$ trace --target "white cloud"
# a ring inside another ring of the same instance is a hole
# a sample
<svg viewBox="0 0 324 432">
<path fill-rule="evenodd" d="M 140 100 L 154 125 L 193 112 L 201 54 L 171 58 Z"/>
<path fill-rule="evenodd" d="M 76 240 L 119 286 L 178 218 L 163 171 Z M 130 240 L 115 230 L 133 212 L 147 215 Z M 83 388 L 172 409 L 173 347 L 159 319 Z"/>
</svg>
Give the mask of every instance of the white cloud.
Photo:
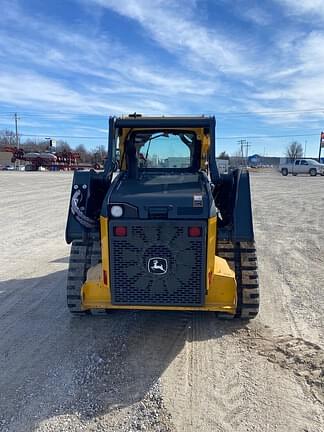
<svg viewBox="0 0 324 432">
<path fill-rule="evenodd" d="M 161 1 L 153 2 L 146 0 L 121 0 L 117 2 L 110 0 L 91 0 L 94 2 L 140 23 L 143 29 L 161 46 L 185 61 L 189 60 L 191 66 L 197 69 L 202 77 L 204 73 L 210 82 L 212 76 L 218 77 L 220 72 L 224 72 L 227 77 L 224 81 L 223 95 L 228 91 L 228 77 L 233 77 L 235 89 L 239 88 L 239 95 L 235 97 L 234 92 L 230 93 L 226 110 L 232 111 L 235 101 L 237 105 L 234 109 L 251 111 L 257 113 L 262 112 L 261 117 L 273 121 L 281 122 L 283 116 L 273 116 L 273 110 L 300 110 L 318 106 L 319 100 L 323 98 L 322 90 L 315 91 L 314 86 L 324 88 L 324 79 L 319 72 L 318 64 L 322 63 L 321 58 L 324 56 L 322 34 L 309 34 L 303 42 L 304 34 L 292 28 L 277 31 L 286 37 L 274 39 L 275 45 L 263 53 L 257 45 L 246 47 L 255 51 L 243 59 L 244 48 L 236 44 L 231 38 L 217 32 L 208 30 L 193 18 L 194 9 L 189 8 L 181 9 L 185 5 L 182 1 L 165 6 Z M 254 20 L 260 25 L 271 22 L 269 15 L 261 8 L 250 8 Z M 302 118 L 305 113 L 285 114 L 285 123 L 294 122 Z M 157 86 L 167 80 L 162 74 L 153 76 Z M 190 80 L 186 87 L 191 90 L 191 83 L 194 89 L 194 80 Z M 142 79 L 150 81 L 150 75 L 143 73 Z M 259 56 L 259 62 L 254 64 L 251 58 Z M 213 91 L 215 95 L 221 86 L 218 84 Z M 207 86 L 205 95 L 209 95 Z M 195 88 L 200 88 L 199 83 Z M 200 78 L 196 78 L 198 84 Z"/>
<path fill-rule="evenodd" d="M 176 56 L 182 62 L 184 67 L 167 67 L 152 63 L 139 53 L 130 52 L 122 44 L 111 40 L 105 35 L 95 36 L 88 32 L 76 32 L 44 19 L 35 18 L 25 15 L 17 5 L 4 17 L 9 24 L 24 32 L 24 37 L 11 36 L 3 30 L 0 36 L 0 52 L 5 60 L 15 51 L 15 60 L 19 59 L 20 64 L 25 64 L 25 73 L 19 72 L 20 79 L 25 82 L 33 75 L 40 87 L 35 88 L 35 84 L 31 83 L 32 92 L 23 92 L 23 88 L 8 86 L 6 79 L 17 70 L 6 68 L 6 78 L 0 78 L 0 87 L 4 87 L 0 93 L 5 101 L 25 106 L 36 101 L 47 101 L 52 110 L 59 107 L 60 101 L 65 110 L 75 112 L 116 113 L 132 111 L 159 113 L 182 113 L 198 107 L 199 111 L 210 112 L 217 110 L 240 109 L 240 105 L 234 105 L 235 96 L 228 80 L 232 78 L 235 88 L 242 87 L 239 93 L 244 93 L 248 80 L 259 88 L 263 86 L 261 74 L 265 77 L 271 72 L 278 73 L 276 63 L 265 58 L 262 65 L 250 63 L 247 49 L 219 31 L 209 30 L 194 19 L 195 1 L 185 2 L 158 1 L 153 3 L 147 0 L 113 2 L 108 0 L 92 0 L 140 23 L 145 32 L 160 45 Z M 251 93 L 245 95 L 247 101 L 251 99 Z M 263 88 L 265 95 L 268 88 Z"/>
<path fill-rule="evenodd" d="M 13 105 L 28 107 L 32 106 L 35 109 L 42 110 L 62 111 L 66 110 L 70 112 L 81 113 L 99 114 L 106 113 L 121 113 L 128 112 L 130 104 L 134 104 L 134 99 L 128 104 L 115 103 L 111 103 L 97 93 L 95 94 L 87 94 L 81 91 L 72 90 L 68 85 L 64 85 L 61 81 L 47 78 L 33 72 L 22 73 L 17 70 L 13 73 L 11 72 L 0 72 L 0 100 L 9 102 Z M 137 107 L 150 110 L 154 109 L 159 111 L 166 108 L 163 103 L 150 100 L 141 100 Z"/>
<path fill-rule="evenodd" d="M 302 72 L 303 68 L 301 65 L 299 66 L 297 66 L 284 68 L 278 71 L 273 73 L 270 77 L 273 80 L 278 80 L 290 78 L 290 77 L 299 73 Z"/>
<path fill-rule="evenodd" d="M 298 59 L 302 63 L 304 72 L 316 74 L 323 76 L 321 65 L 324 64 L 324 31 L 314 31 L 309 33 L 307 37 L 302 41 L 297 51 Z"/>
<path fill-rule="evenodd" d="M 287 8 L 287 12 L 293 15 L 315 15 L 319 16 L 320 14 L 324 19 L 324 0 L 301 0 L 303 1 L 297 0 L 275 0 Z"/>
<path fill-rule="evenodd" d="M 185 70 L 178 70 L 172 67 L 163 67 L 155 65 L 138 53 L 128 52 L 127 48 L 105 36 L 91 36 L 86 32 L 82 33 L 67 29 L 45 19 L 37 19 L 24 15 L 23 11 L 17 6 L 11 10 L 6 9 L 4 18 L 8 24 L 25 33 L 21 37 L 17 31 L 14 36 L 0 28 L 0 59 L 5 66 L 0 81 L 0 94 L 3 102 L 14 103 L 25 106 L 36 101 L 48 101 L 52 110 L 60 104 L 70 111 L 89 112 L 127 112 L 132 110 L 158 113 L 163 112 L 178 112 L 181 108 L 181 100 L 188 98 L 206 97 L 214 95 L 219 86 L 216 79 L 199 78 Z M 20 80 L 28 84 L 25 93 L 20 85 L 16 87 L 8 84 L 9 77 L 14 74 L 18 74 Z M 7 62 L 7 58 L 12 58 L 15 66 Z M 28 88 L 34 89 L 31 93 Z"/>
<path fill-rule="evenodd" d="M 302 40 L 288 53 L 294 66 L 286 76 L 285 86 L 287 95 L 294 103 L 297 109 L 302 109 L 308 107 L 320 107 L 324 99 L 324 75 L 321 66 L 324 62 L 324 32 L 315 31 L 310 33 Z"/>
<path fill-rule="evenodd" d="M 195 1 L 147 0 L 93 0 L 87 3 L 87 11 L 94 2 L 100 6 L 94 15 L 103 15 L 103 6 L 139 23 L 138 29 L 174 56 L 174 65 L 165 66 L 138 52 L 131 51 L 119 42 L 110 38 L 106 33 L 67 28 L 45 18 L 40 19 L 25 15 L 16 3 L 14 9 L 4 8 L 3 20 L 18 31 L 13 36 L 0 27 L 0 61 L 2 56 L 2 71 L 0 75 L 0 97 L 3 102 L 37 110 L 66 111 L 75 113 L 116 114 L 134 111 L 155 114 L 175 114 L 196 112 L 213 113 L 220 111 L 263 111 L 262 118 L 273 120 L 272 110 L 302 109 L 316 106 L 323 97 L 324 83 L 318 65 L 323 63 L 324 34 L 320 31 L 308 34 L 292 28 L 276 29 L 267 49 L 263 50 L 253 36 L 245 45 L 233 39 L 230 30 L 206 27 L 195 15 L 197 5 Z M 250 8 L 252 14 L 250 18 L 260 25 L 268 23 L 270 18 L 261 8 Z M 303 115 L 286 116 L 286 120 L 291 122 Z"/>
<path fill-rule="evenodd" d="M 262 8 L 257 6 L 247 7 L 247 8 L 239 6 L 240 13 L 245 20 L 250 21 L 260 26 L 265 26 L 270 24 L 273 20 L 269 13 L 268 13 L 263 9 Z"/>
<path fill-rule="evenodd" d="M 194 10 L 190 7 L 195 3 L 182 1 L 174 2 L 160 0 L 153 2 L 149 0 L 121 0 L 117 2 L 113 0 L 91 0 L 96 4 L 114 11 L 140 23 L 145 32 L 162 47 L 173 54 L 177 55 L 185 63 L 197 70 L 207 72 L 209 68 L 213 68 L 213 72 L 215 76 L 220 72 L 241 75 L 252 73 L 255 69 L 253 62 L 249 61 L 249 52 L 244 46 L 218 30 L 205 27 L 194 19 Z"/>
</svg>

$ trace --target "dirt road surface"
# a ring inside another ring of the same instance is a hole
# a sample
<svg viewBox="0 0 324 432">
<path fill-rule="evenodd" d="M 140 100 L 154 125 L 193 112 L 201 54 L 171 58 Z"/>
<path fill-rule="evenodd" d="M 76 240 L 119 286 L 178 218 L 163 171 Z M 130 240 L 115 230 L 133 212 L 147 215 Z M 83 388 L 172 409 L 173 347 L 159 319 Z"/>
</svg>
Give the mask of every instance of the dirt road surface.
<svg viewBox="0 0 324 432">
<path fill-rule="evenodd" d="M 65 288 L 69 248 L 63 240 L 72 174 L 68 173 L 42 173 L 0 172 L 0 179 L 0 248 L 1 252 L 0 281 L 0 426 L 1 432 L 40 431 L 200 431 L 315 432 L 324 431 L 323 409 L 324 405 L 323 369 L 324 355 L 323 282 L 324 260 L 324 179 L 319 177 L 282 177 L 277 173 L 252 174 L 252 185 L 256 238 L 258 249 L 262 304 L 258 318 L 248 324 L 217 320 L 213 314 L 195 313 L 116 311 L 104 317 L 71 318 L 66 307 Z"/>
</svg>

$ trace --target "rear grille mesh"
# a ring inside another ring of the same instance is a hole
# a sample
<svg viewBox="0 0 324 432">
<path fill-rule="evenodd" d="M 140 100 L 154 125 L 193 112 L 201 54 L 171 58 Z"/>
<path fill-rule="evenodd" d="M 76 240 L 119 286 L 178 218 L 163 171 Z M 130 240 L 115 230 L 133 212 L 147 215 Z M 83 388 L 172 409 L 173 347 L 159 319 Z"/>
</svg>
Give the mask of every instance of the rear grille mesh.
<svg viewBox="0 0 324 432">
<path fill-rule="evenodd" d="M 135 305 L 198 306 L 203 305 L 205 293 L 205 272 L 206 226 L 205 222 L 175 221 L 163 221 L 151 221 L 121 222 L 127 229 L 128 237 L 114 237 L 113 232 L 113 227 L 122 224 L 114 221 L 110 222 L 110 246 L 111 290 L 113 304 Z M 149 272 L 149 261 L 156 257 L 166 263 L 167 270 L 166 274 L 154 274 Z M 195 238 L 188 237 L 188 227 L 193 225 L 201 227 L 203 237 Z"/>
</svg>

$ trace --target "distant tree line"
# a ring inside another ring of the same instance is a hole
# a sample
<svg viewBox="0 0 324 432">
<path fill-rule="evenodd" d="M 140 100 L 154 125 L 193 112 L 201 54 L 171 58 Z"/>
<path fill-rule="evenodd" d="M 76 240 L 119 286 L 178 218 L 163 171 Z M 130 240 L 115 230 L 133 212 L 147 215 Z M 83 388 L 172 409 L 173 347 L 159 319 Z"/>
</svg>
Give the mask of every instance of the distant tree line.
<svg viewBox="0 0 324 432">
<path fill-rule="evenodd" d="M 80 162 L 85 163 L 101 163 L 107 156 L 107 151 L 106 147 L 102 145 L 98 146 L 94 149 L 89 150 L 82 144 L 77 145 L 76 147 L 72 147 L 67 141 L 63 140 L 56 140 L 55 152 L 69 151 L 76 152 L 80 154 Z M 29 138 L 20 143 L 20 148 L 24 149 L 25 152 L 43 152 L 49 150 L 49 140 L 44 140 L 36 141 L 36 139 L 31 139 Z M 0 130 L 0 149 L 6 146 L 16 147 L 16 137 L 13 131 L 8 130 Z"/>
<path fill-rule="evenodd" d="M 304 155 L 303 147 L 302 144 L 296 141 L 292 141 L 286 148 L 285 153 L 286 157 L 290 158 L 291 159 L 295 159 L 302 158 Z M 230 156 L 226 151 L 222 151 L 218 156 L 219 159 L 223 159 L 230 160 L 231 162 L 235 161 L 235 162 L 244 160 L 245 159 L 242 155 L 241 150 L 237 150 Z"/>
<path fill-rule="evenodd" d="M 67 151 L 72 151 L 80 153 L 80 162 L 87 163 L 94 163 L 98 162 L 101 163 L 107 156 L 107 150 L 105 146 L 101 145 L 89 151 L 83 144 L 80 144 L 75 147 L 70 146 L 68 142 L 64 140 L 56 140 L 56 152 Z M 49 141 L 44 139 L 39 141 L 29 138 L 20 143 L 20 148 L 24 149 L 27 152 L 37 152 L 49 150 Z M 292 159 L 303 158 L 303 148 L 301 144 L 296 141 L 292 141 L 287 147 L 285 153 L 288 158 Z M 6 146 L 16 146 L 16 137 L 13 131 L 5 129 L 0 131 L 0 148 Z M 230 156 L 226 151 L 222 151 L 217 158 L 229 160 L 233 162 L 241 163 L 243 158 L 239 150 Z"/>
</svg>

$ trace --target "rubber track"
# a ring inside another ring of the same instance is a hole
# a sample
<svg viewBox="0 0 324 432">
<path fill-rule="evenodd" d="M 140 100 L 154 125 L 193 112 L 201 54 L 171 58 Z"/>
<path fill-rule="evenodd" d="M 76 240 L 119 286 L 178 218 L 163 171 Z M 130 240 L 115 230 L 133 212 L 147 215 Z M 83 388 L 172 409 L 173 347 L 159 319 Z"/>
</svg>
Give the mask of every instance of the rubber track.
<svg viewBox="0 0 324 432">
<path fill-rule="evenodd" d="M 218 241 L 216 254 L 221 257 L 227 260 L 228 264 L 235 273 L 237 282 L 237 290 L 238 298 L 237 309 L 235 317 L 243 319 L 252 319 L 258 314 L 259 308 L 259 289 L 257 265 L 257 257 L 256 253 L 255 242 L 238 242 L 234 243 L 230 241 Z"/>
<path fill-rule="evenodd" d="M 99 232 L 91 239 L 86 242 L 80 241 L 73 241 L 71 247 L 67 280 L 67 304 L 70 311 L 73 315 L 84 315 L 90 312 L 81 309 L 81 288 L 86 279 L 87 272 L 89 268 L 101 262 L 101 250 L 99 238 Z"/>
</svg>

